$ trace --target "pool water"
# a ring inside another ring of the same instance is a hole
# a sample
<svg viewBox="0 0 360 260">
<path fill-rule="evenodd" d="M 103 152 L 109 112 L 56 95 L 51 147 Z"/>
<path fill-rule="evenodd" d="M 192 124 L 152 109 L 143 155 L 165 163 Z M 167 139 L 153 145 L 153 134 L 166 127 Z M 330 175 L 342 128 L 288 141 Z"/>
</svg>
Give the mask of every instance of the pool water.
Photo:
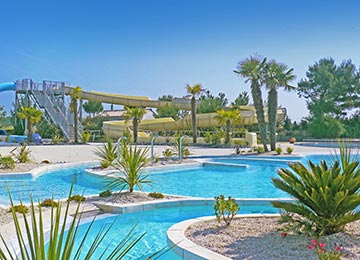
<svg viewBox="0 0 360 260">
<path fill-rule="evenodd" d="M 263 198 L 286 197 L 288 196 L 271 185 L 271 178 L 276 176 L 276 170 L 282 167 L 287 167 L 287 159 L 252 157 L 246 157 L 249 159 L 219 158 L 213 159 L 214 162 L 237 164 L 244 164 L 248 167 L 230 167 L 214 165 L 208 165 L 191 169 L 185 169 L 168 172 L 150 173 L 149 177 L 152 181 L 152 186 L 145 186 L 145 191 L 156 191 L 164 193 L 211 198 L 220 194 L 240 198 Z M 131 250 L 128 259 L 137 259 L 143 256 L 147 256 L 166 247 L 166 232 L 169 227 L 178 222 L 188 219 L 215 214 L 212 206 L 189 206 L 185 207 L 160 208 L 144 211 L 117 215 L 98 219 L 94 224 L 93 228 L 88 237 L 84 250 L 91 245 L 91 241 L 95 239 L 96 231 L 109 224 L 117 218 L 116 223 L 111 232 L 99 248 L 105 248 L 110 241 L 113 248 L 129 231 L 136 224 L 136 231 L 140 234 L 146 232 L 145 237 Z M 102 178 L 85 172 L 83 166 L 74 168 L 63 169 L 46 173 L 34 178 L 30 175 L 0 177 L 0 204 L 8 204 L 6 185 L 10 188 L 12 195 L 15 200 L 23 199 L 27 203 L 30 192 L 36 199 L 39 195 L 41 200 L 53 195 L 55 199 L 66 197 L 71 183 L 75 182 L 73 194 L 96 194 L 106 189 Z M 240 214 L 251 213 L 278 213 L 270 204 L 253 206 L 240 206 Z M 316 161 L 323 159 L 329 160 L 330 156 L 314 156 L 303 158 L 288 158 L 305 162 L 309 159 Z M 160 259 L 180 259 L 174 252 L 169 251 Z M 89 224 L 82 224 L 79 229 L 79 238 L 83 237 Z"/>
<path fill-rule="evenodd" d="M 29 197 L 31 193 L 36 202 L 38 197 L 42 200 L 53 196 L 55 200 L 68 197 L 69 191 L 71 184 L 74 180 L 73 194 L 83 194 L 87 195 L 92 194 L 97 194 L 105 189 L 105 184 L 100 177 L 89 174 L 83 170 L 86 167 L 74 167 L 72 168 L 66 168 L 59 170 L 47 172 L 37 177 L 33 177 L 30 175 L 23 176 L 19 175 L 8 176 L 0 175 L 0 204 L 9 204 L 7 186 L 9 187 L 13 200 L 18 201 L 21 199 L 24 202 L 30 202 Z"/>
<path fill-rule="evenodd" d="M 91 243 L 95 238 L 97 231 L 101 229 L 104 225 L 110 225 L 116 218 L 116 223 L 104 241 L 99 247 L 97 254 L 99 255 L 110 242 L 113 248 L 120 242 L 135 225 L 137 225 L 135 230 L 139 236 L 143 232 L 147 233 L 143 238 L 130 252 L 127 259 L 137 259 L 144 255 L 148 256 L 166 247 L 166 232 L 172 225 L 181 221 L 197 217 L 213 215 L 214 213 L 212 206 L 187 206 L 185 207 L 157 208 L 157 209 L 124 214 L 103 218 L 96 221 L 87 238 L 87 242 L 83 252 L 87 252 L 87 247 L 90 247 Z M 240 213 L 244 214 L 248 213 L 259 212 L 259 206 L 241 206 Z M 182 259 L 170 250 L 159 259 L 172 259 Z M 277 210 L 268 205 L 262 205 L 261 210 L 265 213 L 277 213 Z M 83 224 L 80 227 L 78 236 L 81 238 L 83 237 L 89 224 Z M 96 254 L 92 259 L 98 259 Z M 111 249 L 106 251 L 110 253 Z"/>
<path fill-rule="evenodd" d="M 152 181 L 151 185 L 144 185 L 145 191 L 153 191 L 171 194 L 199 197 L 212 198 L 221 194 L 238 198 L 286 198 L 288 195 L 274 187 L 271 182 L 271 178 L 276 177 L 276 171 L 281 167 L 287 167 L 287 161 L 278 156 L 274 158 L 253 157 L 239 158 L 221 158 L 213 159 L 214 162 L 230 163 L 235 164 L 244 164 L 248 167 L 230 167 L 214 165 L 210 165 L 189 169 L 179 169 L 174 171 L 166 172 L 151 173 L 148 178 Z M 24 202 L 29 202 L 30 193 L 36 201 L 39 196 L 41 200 L 53 197 L 56 199 L 64 198 L 68 196 L 70 184 L 74 181 L 73 194 L 81 194 L 85 195 L 96 194 L 106 190 L 106 183 L 103 178 L 94 175 L 86 172 L 83 167 L 76 167 L 47 172 L 35 178 L 30 175 L 12 175 L 8 176 L 0 175 L 0 204 L 9 204 L 7 186 L 9 187 L 14 201 L 18 202 L 20 199 Z M 322 159 L 330 160 L 330 156 L 318 155 L 304 158 L 296 157 L 286 158 L 288 159 L 305 162 L 309 159 L 313 160 L 317 162 Z"/>
</svg>

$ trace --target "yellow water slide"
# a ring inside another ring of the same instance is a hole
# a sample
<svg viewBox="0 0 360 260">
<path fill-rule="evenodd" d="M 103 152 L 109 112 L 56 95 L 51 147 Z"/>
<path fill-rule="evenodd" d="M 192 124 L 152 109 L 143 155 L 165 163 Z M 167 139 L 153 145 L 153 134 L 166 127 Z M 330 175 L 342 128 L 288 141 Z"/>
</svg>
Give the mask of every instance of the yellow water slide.
<svg viewBox="0 0 360 260">
<path fill-rule="evenodd" d="M 83 99 L 105 103 L 122 105 L 127 106 L 134 106 L 158 108 L 168 105 L 173 105 L 179 109 L 186 110 L 191 110 L 191 104 L 189 99 L 180 98 L 176 98 L 172 101 L 166 101 L 152 100 L 148 97 L 144 96 L 133 96 L 105 93 L 103 92 L 87 91 L 82 90 L 79 94 L 79 98 Z M 143 131 L 149 131 L 154 132 L 159 131 L 182 130 L 191 129 L 191 115 L 188 115 L 183 118 L 176 120 L 170 118 L 145 119 L 140 122 L 139 127 L 139 136 L 148 135 Z M 118 121 L 109 121 L 103 122 L 103 132 L 110 137 L 116 138 L 122 136 L 124 131 L 132 130 L 132 123 L 122 120 Z M 257 120 L 255 110 L 253 106 L 243 106 L 240 114 L 241 124 L 246 125 L 256 124 Z M 207 127 L 220 126 L 219 122 L 215 119 L 216 113 L 204 113 L 196 115 L 198 127 Z M 279 109 L 277 113 L 277 120 L 280 121 L 286 116 L 286 111 L 283 109 Z M 73 90 L 73 87 L 65 87 L 65 93 L 70 95 Z M 267 120 L 267 114 L 265 110 L 265 117 Z"/>
<path fill-rule="evenodd" d="M 165 101 L 153 100 L 146 96 L 138 96 L 122 95 L 118 94 L 108 93 L 93 91 L 86 91 L 82 90 L 79 94 L 79 97 L 82 99 L 110 104 L 114 104 L 127 106 L 140 107 L 148 107 L 155 108 L 164 107 L 167 105 L 175 105 L 178 109 L 185 110 L 191 110 L 191 104 L 189 99 L 181 98 L 176 98 L 172 101 Z M 70 95 L 74 88 L 66 86 L 65 89 L 65 94 Z"/>
</svg>

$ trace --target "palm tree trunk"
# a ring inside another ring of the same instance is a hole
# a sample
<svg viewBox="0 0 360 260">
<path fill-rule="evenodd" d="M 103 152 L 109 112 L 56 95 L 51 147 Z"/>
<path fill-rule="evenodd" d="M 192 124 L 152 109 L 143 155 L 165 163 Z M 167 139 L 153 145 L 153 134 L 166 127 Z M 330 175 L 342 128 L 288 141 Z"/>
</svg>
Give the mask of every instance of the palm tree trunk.
<svg viewBox="0 0 360 260">
<path fill-rule="evenodd" d="M 134 143 L 137 144 L 138 130 L 138 121 L 135 117 L 133 120 L 133 135 Z"/>
<path fill-rule="evenodd" d="M 196 143 L 197 141 L 197 134 L 196 117 L 196 109 L 195 96 L 193 96 L 191 100 L 191 105 L 192 121 L 192 125 L 193 139 L 193 143 Z"/>
<path fill-rule="evenodd" d="M 226 123 L 226 133 L 225 144 L 229 144 L 230 142 L 230 125 L 231 127 L 230 122 L 230 120 L 227 120 Z"/>
<path fill-rule="evenodd" d="M 27 123 L 28 138 L 28 142 L 31 143 L 32 141 L 32 123 L 28 118 Z"/>
<path fill-rule="evenodd" d="M 277 91 L 275 88 L 271 88 L 269 91 L 268 96 L 268 120 L 270 136 L 270 143 L 271 149 L 273 152 L 276 148 L 276 124 L 277 104 Z"/>
<path fill-rule="evenodd" d="M 261 141 L 264 147 L 264 151 L 267 152 L 268 150 L 266 142 L 266 125 L 264 115 L 264 109 L 262 96 L 260 86 L 256 83 L 252 83 L 251 88 L 252 95 L 255 108 L 256 112 Z"/>
<path fill-rule="evenodd" d="M 74 105 L 74 142 L 77 143 L 78 143 L 78 115 L 77 100 L 75 100 Z"/>
</svg>

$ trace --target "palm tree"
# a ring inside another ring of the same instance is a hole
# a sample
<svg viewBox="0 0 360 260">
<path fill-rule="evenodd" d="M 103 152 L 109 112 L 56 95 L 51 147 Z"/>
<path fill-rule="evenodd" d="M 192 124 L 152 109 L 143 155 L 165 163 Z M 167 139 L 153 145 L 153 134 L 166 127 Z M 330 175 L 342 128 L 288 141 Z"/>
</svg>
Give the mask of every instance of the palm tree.
<svg viewBox="0 0 360 260">
<path fill-rule="evenodd" d="M 135 145 L 137 143 L 138 131 L 138 126 L 141 121 L 141 120 L 146 113 L 146 109 L 145 109 L 141 107 L 125 107 L 126 112 L 124 113 L 125 122 L 127 122 L 131 119 L 132 119 L 133 129 L 133 137 Z"/>
<path fill-rule="evenodd" d="M 272 61 L 266 65 L 265 73 L 264 82 L 268 90 L 268 118 L 270 138 L 270 144 L 272 152 L 276 149 L 276 119 L 278 104 L 278 93 L 277 89 L 282 86 L 286 91 L 290 91 L 296 88 L 288 84 L 295 79 L 295 75 L 293 75 L 293 69 L 289 69 L 285 64 L 278 63 L 274 61 Z"/>
<path fill-rule="evenodd" d="M 261 89 L 261 85 L 263 81 L 264 70 L 266 63 L 266 58 L 262 58 L 258 56 L 251 56 L 251 57 L 239 62 L 238 67 L 237 65 L 237 70 L 234 70 L 235 73 L 246 79 L 246 82 L 251 82 L 251 92 L 256 112 L 259 130 L 262 143 L 265 151 L 269 151 L 266 144 L 266 126 L 264 114 L 264 108 Z"/>
<path fill-rule="evenodd" d="M 17 114 L 20 119 L 26 119 L 27 123 L 28 141 L 31 142 L 32 142 L 32 127 L 34 123 L 37 123 L 41 121 L 42 115 L 43 114 L 41 110 L 39 110 L 34 107 L 26 107 L 22 106 L 21 109 Z"/>
<path fill-rule="evenodd" d="M 73 112 L 74 116 L 74 136 L 75 134 L 74 141 L 76 143 L 78 143 L 78 99 L 80 99 L 80 94 L 82 90 L 80 86 L 75 87 L 77 88 L 72 89 L 70 96 L 71 96 L 70 107 L 70 111 Z"/>
<path fill-rule="evenodd" d="M 200 84 L 195 84 L 192 88 L 188 83 L 186 87 L 187 93 L 191 95 L 191 106 L 192 124 L 193 140 L 193 144 L 197 142 L 197 136 L 196 113 L 196 97 L 200 95 L 204 90 Z"/>
<path fill-rule="evenodd" d="M 226 128 L 226 133 L 225 144 L 229 144 L 230 142 L 230 134 L 231 124 L 235 122 L 239 121 L 240 111 L 236 109 L 234 110 L 223 110 L 223 109 L 217 111 L 217 116 L 216 114 L 215 118 L 220 124 L 224 124 L 225 122 Z"/>
<path fill-rule="evenodd" d="M 128 145 L 124 142 L 122 145 L 122 155 L 121 159 L 117 161 L 114 165 L 123 175 L 118 176 L 114 179 L 109 177 L 109 183 L 108 187 L 111 189 L 118 188 L 121 190 L 125 189 L 127 186 L 129 192 L 133 192 L 135 185 L 142 191 L 142 184 L 146 184 L 152 182 L 147 179 L 148 175 L 143 175 L 142 172 L 143 168 L 151 161 L 147 156 L 149 149 L 147 148 L 143 149 L 135 147 L 134 149 L 131 145 Z"/>
</svg>

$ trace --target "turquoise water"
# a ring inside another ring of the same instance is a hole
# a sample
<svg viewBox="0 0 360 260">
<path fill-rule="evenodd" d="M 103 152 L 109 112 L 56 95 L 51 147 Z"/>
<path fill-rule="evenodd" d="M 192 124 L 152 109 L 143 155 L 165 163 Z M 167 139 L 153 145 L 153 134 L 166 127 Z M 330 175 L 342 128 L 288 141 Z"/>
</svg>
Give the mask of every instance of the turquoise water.
<svg viewBox="0 0 360 260">
<path fill-rule="evenodd" d="M 263 198 L 288 197 L 288 195 L 274 187 L 271 182 L 271 178 L 277 176 L 276 171 L 281 167 L 287 167 L 287 160 L 300 160 L 305 162 L 309 159 L 316 161 L 323 159 L 329 160 L 331 156 L 317 155 L 303 158 L 297 157 L 270 157 L 214 158 L 215 162 L 246 164 L 247 168 L 239 168 L 220 166 L 207 166 L 190 169 L 181 169 L 169 172 L 153 173 L 148 176 L 152 182 L 150 186 L 144 186 L 145 191 L 155 191 L 170 194 L 185 195 L 190 196 L 212 198 L 220 194 L 228 195 L 239 198 Z M 36 200 L 39 196 L 41 200 L 52 197 L 56 199 L 67 197 L 70 185 L 74 179 L 75 182 L 73 194 L 83 194 L 85 195 L 96 194 L 106 189 L 106 184 L 102 178 L 85 172 L 83 167 L 70 168 L 63 169 L 46 173 L 34 178 L 30 175 L 24 175 L 0 176 L 0 204 L 9 204 L 8 193 L 6 187 L 7 184 L 14 200 L 18 202 L 21 198 L 24 202 L 29 202 L 30 193 Z"/>
<path fill-rule="evenodd" d="M 271 182 L 271 178 L 276 176 L 276 170 L 282 167 L 287 167 L 287 160 L 300 160 L 305 162 L 309 159 L 317 161 L 331 158 L 327 156 L 313 156 L 305 158 L 286 158 L 278 157 L 269 159 L 261 157 L 233 158 L 214 158 L 213 161 L 218 162 L 238 164 L 247 164 L 247 168 L 207 166 L 190 169 L 150 174 L 149 177 L 152 181 L 152 185 L 144 189 L 148 191 L 157 191 L 172 194 L 185 195 L 211 198 L 220 194 L 229 195 L 239 198 L 243 197 L 254 198 L 287 197 L 287 195 L 274 188 Z M 163 208 L 102 218 L 96 221 L 92 231 L 88 236 L 88 241 L 85 246 L 84 251 L 91 245 L 91 241 L 95 238 L 96 231 L 109 224 L 117 218 L 116 223 L 106 240 L 99 248 L 105 248 L 110 241 L 113 248 L 126 235 L 133 226 L 137 225 L 136 229 L 139 235 L 146 231 L 145 236 L 131 252 L 128 259 L 137 259 L 142 256 L 150 255 L 155 252 L 166 247 L 166 231 L 172 225 L 183 220 L 204 216 L 213 215 L 213 206 L 194 206 L 192 207 L 181 207 Z M 30 192 L 35 197 L 40 196 L 42 200 L 47 197 L 62 198 L 67 196 L 69 187 L 74 179 L 75 184 L 73 193 L 88 194 L 96 194 L 105 189 L 105 184 L 101 178 L 86 173 L 82 167 L 78 167 L 49 172 L 33 179 L 30 175 L 1 177 L 0 182 L 0 202 L 7 202 L 6 184 L 10 187 L 14 199 L 18 200 L 22 198 L 26 202 Z M 278 211 L 268 204 L 253 206 L 240 206 L 240 214 L 251 213 L 274 213 Z M 181 259 L 171 251 L 164 255 L 161 259 Z M 89 224 L 82 224 L 79 230 L 79 237 L 83 237 Z"/>
<path fill-rule="evenodd" d="M 87 237 L 87 242 L 84 249 L 84 253 L 95 238 L 97 231 L 101 229 L 104 225 L 110 225 L 116 218 L 116 223 L 112 230 L 99 248 L 98 255 L 110 242 L 113 248 L 121 241 L 121 238 L 125 237 L 132 227 L 136 226 L 138 236 L 144 232 L 147 234 L 143 238 L 130 253 L 128 259 L 137 259 L 144 255 L 150 255 L 153 253 L 166 247 L 166 232 L 172 225 L 181 221 L 197 217 L 213 215 L 214 214 L 212 206 L 188 206 L 186 207 L 181 207 L 161 208 L 139 212 L 123 214 L 109 217 L 97 220 L 94 225 L 92 231 Z M 269 205 L 264 205 L 260 206 L 242 206 L 240 210 L 240 214 L 252 213 L 261 211 L 265 213 L 277 213 L 277 211 Z M 169 251 L 159 259 L 173 260 L 182 259 L 173 252 Z M 84 224 L 80 226 L 79 233 L 79 237 L 82 238 L 89 224 Z M 98 259 L 96 256 L 92 259 Z"/>
<path fill-rule="evenodd" d="M 25 202 L 29 202 L 30 193 L 37 202 L 38 196 L 42 200 L 46 198 L 51 198 L 52 196 L 56 199 L 65 198 L 68 196 L 70 186 L 74 179 L 74 183 L 73 194 L 97 194 L 105 189 L 105 185 L 99 177 L 89 174 L 84 171 L 84 167 L 76 167 L 74 168 L 67 168 L 59 170 L 47 172 L 35 178 L 30 175 L 16 175 L 8 176 L 0 175 L 0 204 L 9 204 L 8 195 L 6 186 L 8 186 L 15 201 L 19 201 L 21 199 Z"/>
</svg>

